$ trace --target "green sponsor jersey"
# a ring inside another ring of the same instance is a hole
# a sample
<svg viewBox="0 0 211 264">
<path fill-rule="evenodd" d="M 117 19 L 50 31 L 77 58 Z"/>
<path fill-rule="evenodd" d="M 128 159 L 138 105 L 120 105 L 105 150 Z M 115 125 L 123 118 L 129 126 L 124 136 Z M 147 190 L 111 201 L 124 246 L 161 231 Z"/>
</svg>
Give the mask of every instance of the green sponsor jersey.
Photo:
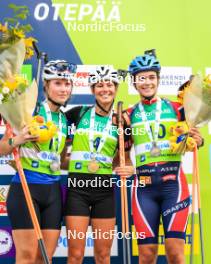
<svg viewBox="0 0 211 264">
<path fill-rule="evenodd" d="M 157 157 L 153 157 L 149 154 L 152 147 L 152 143 L 148 134 L 145 128 L 145 122 L 143 122 L 140 110 L 138 104 L 134 106 L 134 108 L 130 116 L 131 120 L 132 136 L 134 144 L 136 159 L 136 167 L 137 167 L 154 162 L 181 161 L 181 154 L 175 154 L 171 153 L 169 140 L 170 136 L 170 127 L 177 122 L 178 122 L 178 118 L 176 113 L 170 101 L 163 99 L 161 101 L 161 111 L 159 131 L 157 143 L 161 151 L 161 155 Z M 144 110 L 146 114 L 148 122 L 149 122 L 153 137 L 154 135 L 155 122 L 156 116 L 155 118 L 156 110 L 156 102 L 151 104 L 143 104 Z"/>
<path fill-rule="evenodd" d="M 52 120 L 58 127 L 58 132 L 54 139 L 49 141 L 45 143 L 37 143 L 41 151 L 37 151 L 32 143 L 28 142 L 21 146 L 20 150 L 21 158 L 22 165 L 24 169 L 46 174 L 55 175 L 55 176 L 60 175 L 60 170 L 54 172 L 50 169 L 50 165 L 53 160 L 58 156 L 60 160 L 60 154 L 64 148 L 66 139 L 67 131 L 67 124 L 65 115 L 61 112 L 61 120 L 62 128 L 60 132 L 59 127 L 59 118 L 60 112 L 51 112 Z M 43 116 L 46 122 L 50 120 L 47 120 L 47 116 L 43 105 L 41 104 L 39 109 L 37 115 Z"/>
<path fill-rule="evenodd" d="M 83 114 L 81 119 L 77 125 L 77 129 L 74 132 L 74 139 L 73 137 L 71 156 L 69 166 L 69 172 L 88 173 L 92 173 L 88 169 L 89 163 L 92 159 L 89 142 L 90 125 L 91 115 L 91 107 Z M 113 158 L 116 152 L 117 146 L 118 135 L 117 130 L 117 126 L 111 125 L 103 146 L 99 154 L 97 154 L 96 159 L 99 165 L 99 168 L 95 174 L 112 174 L 112 164 Z M 96 114 L 94 122 L 94 153 L 97 153 L 96 149 L 98 148 L 100 140 L 105 132 L 105 128 L 107 124 L 109 117 L 107 116 L 101 116 Z"/>
</svg>

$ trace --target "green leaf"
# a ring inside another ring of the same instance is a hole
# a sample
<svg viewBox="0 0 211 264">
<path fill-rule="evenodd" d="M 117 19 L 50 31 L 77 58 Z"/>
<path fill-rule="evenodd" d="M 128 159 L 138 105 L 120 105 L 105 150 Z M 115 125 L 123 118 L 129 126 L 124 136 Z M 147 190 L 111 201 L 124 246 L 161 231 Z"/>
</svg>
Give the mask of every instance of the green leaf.
<svg viewBox="0 0 211 264">
<path fill-rule="evenodd" d="M 12 3 L 7 6 L 12 9 L 13 9 L 14 12 L 17 12 L 22 9 L 24 10 L 28 10 L 28 7 L 24 5 L 20 6 L 22 5 L 19 6 Z"/>
<path fill-rule="evenodd" d="M 28 15 L 22 13 L 18 14 L 14 17 L 19 18 L 23 20 L 24 20 L 28 17 L 26 16 Z"/>
<path fill-rule="evenodd" d="M 12 3 L 7 6 L 12 9 L 16 9 L 17 7 L 18 6 Z"/>
<path fill-rule="evenodd" d="M 10 24 L 15 24 L 19 21 L 17 19 L 13 18 L 6 17 L 5 19 L 4 17 L 4 21 L 9 23 Z"/>
<path fill-rule="evenodd" d="M 18 88 L 18 89 L 20 92 L 24 92 L 26 90 L 27 86 L 24 84 L 20 84 Z"/>
<path fill-rule="evenodd" d="M 29 24 L 25 24 L 27 25 L 23 25 L 18 28 L 21 30 L 22 30 L 27 33 L 28 32 L 32 31 L 33 29 L 31 25 Z"/>
<path fill-rule="evenodd" d="M 26 9 L 21 10 L 21 13 L 28 14 L 29 14 L 29 9 L 28 8 Z"/>
</svg>

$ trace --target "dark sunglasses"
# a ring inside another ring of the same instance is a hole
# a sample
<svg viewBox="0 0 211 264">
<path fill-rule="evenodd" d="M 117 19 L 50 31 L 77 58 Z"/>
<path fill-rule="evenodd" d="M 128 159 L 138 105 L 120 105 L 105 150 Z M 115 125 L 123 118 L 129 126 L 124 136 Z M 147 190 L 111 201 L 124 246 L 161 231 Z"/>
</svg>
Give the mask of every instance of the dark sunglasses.
<svg viewBox="0 0 211 264">
<path fill-rule="evenodd" d="M 66 71 L 70 71 L 72 73 L 76 73 L 77 67 L 77 65 L 75 64 L 70 63 L 66 62 L 59 62 L 55 64 L 52 66 L 56 68 L 55 69 L 61 72 Z"/>
</svg>

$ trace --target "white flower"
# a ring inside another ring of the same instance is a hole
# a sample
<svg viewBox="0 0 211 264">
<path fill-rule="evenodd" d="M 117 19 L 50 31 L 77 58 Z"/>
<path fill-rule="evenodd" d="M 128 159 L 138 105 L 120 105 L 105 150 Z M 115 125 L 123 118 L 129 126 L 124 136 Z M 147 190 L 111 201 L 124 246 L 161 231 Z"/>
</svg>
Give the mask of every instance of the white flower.
<svg viewBox="0 0 211 264">
<path fill-rule="evenodd" d="M 0 100 L 1 102 L 4 97 L 0 92 Z"/>
<path fill-rule="evenodd" d="M 4 87 L 2 90 L 3 95 L 4 94 L 8 94 L 10 90 L 8 87 Z"/>
</svg>

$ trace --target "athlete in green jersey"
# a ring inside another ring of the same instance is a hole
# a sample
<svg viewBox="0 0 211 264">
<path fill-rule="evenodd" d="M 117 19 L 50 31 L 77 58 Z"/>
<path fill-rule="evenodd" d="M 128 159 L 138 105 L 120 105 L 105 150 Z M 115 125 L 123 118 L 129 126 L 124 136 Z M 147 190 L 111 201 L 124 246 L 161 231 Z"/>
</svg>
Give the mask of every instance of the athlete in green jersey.
<svg viewBox="0 0 211 264">
<path fill-rule="evenodd" d="M 7 131 L 0 144 L 0 154 L 5 155 L 11 153 L 14 147 L 20 147 L 20 151 L 21 161 L 29 187 L 37 216 L 43 236 L 49 260 L 51 261 L 56 248 L 61 228 L 62 214 L 62 197 L 60 185 L 60 155 L 64 148 L 67 132 L 67 125 L 65 116 L 60 110 L 61 106 L 65 105 L 71 94 L 72 88 L 72 79 L 76 66 L 60 59 L 54 61 L 50 61 L 44 66 L 43 73 L 44 88 L 46 96 L 46 100 L 40 104 L 35 113 L 45 118 L 45 122 L 52 121 L 56 124 L 58 131 L 54 138 L 46 143 L 38 144 L 40 150 L 36 150 L 31 142 L 38 138 L 32 137 L 29 132 L 29 127 L 24 127 L 20 134 L 12 138 L 8 138 Z M 16 264 L 31 263 L 43 263 L 42 257 L 38 248 L 38 244 L 29 214 L 18 173 L 16 173 L 11 184 L 7 199 L 7 210 L 12 226 L 12 232 L 16 250 Z"/>
<path fill-rule="evenodd" d="M 118 134 L 115 115 L 113 107 L 113 103 L 116 95 L 119 82 L 117 71 L 108 66 L 99 66 L 90 75 L 89 80 L 92 92 L 96 100 L 96 104 L 89 107 L 77 107 L 70 110 L 66 113 L 69 125 L 76 128 L 72 143 L 72 147 L 69 165 L 68 191 L 66 207 L 66 220 L 68 243 L 68 263 L 82 263 L 84 255 L 84 251 L 86 240 L 86 232 L 90 221 L 95 235 L 94 240 L 94 254 L 96 263 L 110 263 L 110 254 L 115 226 L 115 205 L 112 172 L 112 164 L 118 148 Z M 130 166 L 124 166 L 125 175 L 129 175 L 134 168 Z"/>
</svg>

